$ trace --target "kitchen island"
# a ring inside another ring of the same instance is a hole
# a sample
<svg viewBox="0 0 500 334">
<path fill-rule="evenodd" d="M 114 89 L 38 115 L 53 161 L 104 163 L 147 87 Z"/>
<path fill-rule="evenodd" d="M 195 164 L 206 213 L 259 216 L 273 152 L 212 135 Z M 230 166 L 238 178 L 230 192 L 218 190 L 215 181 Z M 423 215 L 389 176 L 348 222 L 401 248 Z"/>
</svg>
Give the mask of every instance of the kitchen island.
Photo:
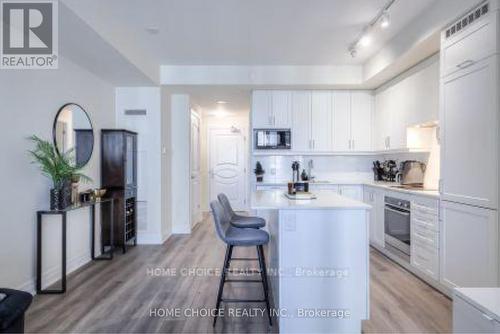
<svg viewBox="0 0 500 334">
<path fill-rule="evenodd" d="M 370 205 L 343 197 L 332 191 L 315 191 L 316 199 L 308 200 L 289 200 L 282 190 L 271 190 L 253 192 L 251 208 L 254 214 L 264 217 L 267 221 L 267 229 L 271 236 L 268 251 L 268 272 L 271 284 L 275 311 L 279 320 L 280 333 L 302 333 L 309 332 L 322 333 L 361 332 L 361 322 L 369 316 L 369 234 L 368 230 Z"/>
</svg>

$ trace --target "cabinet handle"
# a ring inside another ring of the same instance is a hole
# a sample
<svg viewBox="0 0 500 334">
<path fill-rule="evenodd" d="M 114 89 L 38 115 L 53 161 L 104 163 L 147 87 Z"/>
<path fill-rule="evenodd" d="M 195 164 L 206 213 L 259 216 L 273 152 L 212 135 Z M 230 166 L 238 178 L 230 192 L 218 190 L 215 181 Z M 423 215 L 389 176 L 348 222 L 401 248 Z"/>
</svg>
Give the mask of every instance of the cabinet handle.
<svg viewBox="0 0 500 334">
<path fill-rule="evenodd" d="M 349 138 L 348 143 L 348 148 L 350 151 L 351 147 L 351 141 Z"/>
<path fill-rule="evenodd" d="M 391 146 L 391 138 L 392 137 L 388 136 L 388 146 L 389 150 Z"/>
<path fill-rule="evenodd" d="M 415 235 L 425 240 L 426 240 L 431 243 L 434 244 L 434 240 L 421 234 L 417 232 L 414 232 Z"/>
<path fill-rule="evenodd" d="M 443 179 L 439 179 L 438 186 L 438 190 L 439 194 L 442 194 L 443 192 Z"/>
<path fill-rule="evenodd" d="M 460 69 L 464 69 L 474 64 L 475 62 L 472 60 L 469 59 L 457 65 L 458 68 Z"/>
<path fill-rule="evenodd" d="M 276 126 L 276 118 L 274 114 L 273 117 L 273 126 Z"/>
<path fill-rule="evenodd" d="M 313 149 L 315 149 L 315 140 L 313 138 Z"/>
<path fill-rule="evenodd" d="M 350 141 L 352 141 L 352 150 L 355 150 L 355 140 L 354 139 Z"/>
</svg>

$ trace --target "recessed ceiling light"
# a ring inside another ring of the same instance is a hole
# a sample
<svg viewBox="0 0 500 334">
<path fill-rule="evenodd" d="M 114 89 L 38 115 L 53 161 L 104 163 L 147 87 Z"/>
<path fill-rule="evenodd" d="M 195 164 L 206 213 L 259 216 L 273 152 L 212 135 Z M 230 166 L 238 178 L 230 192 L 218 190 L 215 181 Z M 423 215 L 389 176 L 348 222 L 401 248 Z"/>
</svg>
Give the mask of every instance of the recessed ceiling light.
<svg viewBox="0 0 500 334">
<path fill-rule="evenodd" d="M 145 28 L 146 32 L 147 32 L 152 35 L 155 35 L 159 33 L 160 31 L 160 29 L 158 27 L 152 26 L 151 27 L 147 27 Z"/>
<path fill-rule="evenodd" d="M 220 105 L 226 104 L 229 102 L 222 100 L 218 100 L 216 103 Z"/>
</svg>

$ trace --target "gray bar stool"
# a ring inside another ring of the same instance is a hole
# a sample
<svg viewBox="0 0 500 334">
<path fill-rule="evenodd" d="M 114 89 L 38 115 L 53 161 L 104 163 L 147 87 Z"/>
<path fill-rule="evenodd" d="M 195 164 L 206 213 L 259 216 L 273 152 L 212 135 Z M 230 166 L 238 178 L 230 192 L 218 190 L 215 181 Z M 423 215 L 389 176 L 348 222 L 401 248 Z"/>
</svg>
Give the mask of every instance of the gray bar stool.
<svg viewBox="0 0 500 334">
<path fill-rule="evenodd" d="M 265 303 L 268 311 L 269 323 L 272 327 L 269 298 L 268 294 L 269 288 L 267 278 L 267 273 L 264 255 L 263 246 L 269 242 L 269 234 L 263 230 L 252 228 L 238 228 L 231 225 L 229 218 L 221 204 L 217 201 L 212 201 L 210 204 L 217 233 L 220 239 L 227 245 L 226 248 L 225 258 L 217 296 L 216 307 L 217 312 L 214 317 L 213 326 L 215 326 L 221 302 L 232 303 Z M 232 258 L 232 252 L 234 246 L 241 246 L 245 247 L 256 246 L 257 250 L 260 270 L 261 280 L 247 280 L 227 279 L 226 276 L 228 272 Z M 230 299 L 222 298 L 224 285 L 227 282 L 239 282 L 262 283 L 264 292 L 264 299 Z"/>
<path fill-rule="evenodd" d="M 266 223 L 264 219 L 259 217 L 251 216 L 244 216 L 236 214 L 232 208 L 228 199 L 225 194 L 221 193 L 217 197 L 220 203 L 223 207 L 225 212 L 228 214 L 231 224 L 236 227 L 241 228 L 260 228 L 264 227 Z"/>
</svg>

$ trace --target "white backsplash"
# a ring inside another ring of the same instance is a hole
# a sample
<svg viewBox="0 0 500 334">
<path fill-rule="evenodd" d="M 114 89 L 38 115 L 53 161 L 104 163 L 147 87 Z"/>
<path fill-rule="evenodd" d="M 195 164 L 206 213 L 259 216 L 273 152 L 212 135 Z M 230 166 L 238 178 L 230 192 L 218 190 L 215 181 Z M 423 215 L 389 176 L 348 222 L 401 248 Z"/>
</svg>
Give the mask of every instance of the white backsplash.
<svg viewBox="0 0 500 334">
<path fill-rule="evenodd" d="M 260 161 L 265 172 L 264 177 L 264 183 L 284 183 L 289 182 L 292 178 L 292 171 L 291 166 L 293 161 L 300 161 L 300 173 L 304 169 L 308 172 L 308 163 L 311 159 L 313 162 L 312 176 L 314 176 L 316 181 L 327 181 L 335 183 L 356 183 L 373 181 L 373 173 L 372 168 L 374 160 L 396 160 L 398 164 L 403 161 L 408 160 L 417 160 L 428 164 L 429 158 L 429 153 L 403 153 L 405 154 L 364 156 L 278 156 L 254 156 L 252 159 L 252 173 L 255 166 L 256 162 Z"/>
<path fill-rule="evenodd" d="M 304 169 L 308 172 L 308 163 L 311 159 L 313 162 L 312 176 L 318 181 L 326 181 L 342 183 L 342 182 L 351 183 L 369 181 L 373 179 L 373 174 L 371 169 L 374 156 L 358 157 L 360 156 L 277 156 L 258 156 L 253 158 L 253 167 L 257 161 L 260 161 L 265 172 L 264 179 L 264 183 L 283 183 L 292 180 L 292 171 L 291 166 L 293 161 L 300 161 L 300 173 Z"/>
</svg>

